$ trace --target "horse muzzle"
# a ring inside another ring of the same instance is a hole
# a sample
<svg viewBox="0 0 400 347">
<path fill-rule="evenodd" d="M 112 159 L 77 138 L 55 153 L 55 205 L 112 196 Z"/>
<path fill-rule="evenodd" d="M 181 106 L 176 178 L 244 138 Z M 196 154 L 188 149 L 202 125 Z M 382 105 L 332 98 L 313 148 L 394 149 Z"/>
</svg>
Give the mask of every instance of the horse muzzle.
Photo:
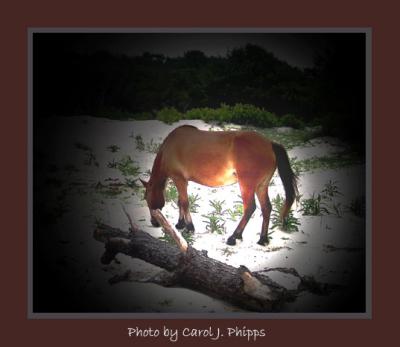
<svg viewBox="0 0 400 347">
<path fill-rule="evenodd" d="M 153 217 L 151 217 L 151 223 L 153 227 L 160 227 L 160 225 L 158 221 Z"/>
<path fill-rule="evenodd" d="M 157 220 L 153 215 L 151 210 L 150 209 L 150 213 L 151 219 L 150 220 L 153 227 L 159 227 L 161 226 L 159 222 Z M 161 209 L 160 210 L 161 212 Z"/>
</svg>

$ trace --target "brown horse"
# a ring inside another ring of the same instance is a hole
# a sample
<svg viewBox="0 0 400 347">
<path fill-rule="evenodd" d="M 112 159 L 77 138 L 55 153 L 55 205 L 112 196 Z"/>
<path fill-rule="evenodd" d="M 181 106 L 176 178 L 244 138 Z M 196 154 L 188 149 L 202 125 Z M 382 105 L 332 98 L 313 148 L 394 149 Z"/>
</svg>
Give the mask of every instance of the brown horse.
<svg viewBox="0 0 400 347">
<path fill-rule="evenodd" d="M 242 218 L 234 232 L 227 240 L 227 245 L 236 245 L 236 239 L 242 239 L 242 233 L 249 220 L 256 208 L 255 197 L 256 194 L 261 207 L 263 219 L 261 234 L 258 243 L 262 245 L 268 244 L 268 229 L 271 210 L 271 205 L 268 194 L 268 186 L 277 166 L 284 186 L 286 200 L 280 215 L 282 219 L 286 218 L 297 193 L 297 178 L 291 168 L 286 150 L 280 145 L 269 140 L 256 132 L 248 131 L 224 131 L 218 132 L 202 131 L 193 126 L 186 125 L 177 128 L 168 135 L 162 144 L 155 159 L 149 182 L 141 181 L 146 189 L 145 196 L 151 215 L 151 210 L 162 209 L 165 204 L 164 192 L 167 178 L 171 178 L 178 191 L 179 220 L 175 227 L 182 230 L 185 226 L 188 231 L 195 231 L 189 209 L 189 203 L 187 190 L 188 180 L 210 187 L 215 187 L 227 185 L 238 182 L 240 187 L 244 210 Z M 155 218 L 151 217 L 152 226 L 159 226 Z"/>
</svg>

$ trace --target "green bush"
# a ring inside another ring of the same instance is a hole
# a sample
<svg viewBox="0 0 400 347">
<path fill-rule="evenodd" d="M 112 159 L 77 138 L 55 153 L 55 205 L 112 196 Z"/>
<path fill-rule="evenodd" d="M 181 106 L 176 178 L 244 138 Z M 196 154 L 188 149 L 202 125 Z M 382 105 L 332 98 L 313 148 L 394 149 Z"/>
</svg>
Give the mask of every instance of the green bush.
<svg viewBox="0 0 400 347">
<path fill-rule="evenodd" d="M 302 119 L 292 114 L 287 114 L 279 118 L 277 115 L 262 108 L 249 104 L 243 104 L 239 103 L 232 106 L 223 103 L 217 108 L 201 107 L 203 108 L 193 108 L 184 113 L 181 113 L 173 107 L 167 107 L 160 110 L 155 113 L 155 118 L 168 124 L 171 124 L 180 120 L 181 119 L 198 119 L 206 122 L 229 123 L 233 123 L 241 125 L 250 125 L 264 128 L 268 128 L 282 126 L 287 126 L 299 129 L 304 128 L 305 124 Z M 152 117 L 150 113 L 141 113 L 134 116 L 135 119 L 151 119 Z"/>
<path fill-rule="evenodd" d="M 171 124 L 178 121 L 182 118 L 182 114 L 174 108 L 172 107 L 168 107 L 160 110 L 156 113 L 156 119 L 164 122 L 168 124 Z"/>
<path fill-rule="evenodd" d="M 196 202 L 200 200 L 200 198 L 198 194 L 194 195 L 195 194 L 191 194 L 188 196 L 189 200 L 189 211 L 192 213 L 197 213 L 198 211 L 197 209 L 201 206 Z"/>
<path fill-rule="evenodd" d="M 231 108 L 232 116 L 232 122 L 234 123 L 246 125 L 252 125 L 262 127 L 274 127 L 279 125 L 277 116 L 275 114 L 259 108 L 253 105 L 245 104 L 237 104 Z"/>
<path fill-rule="evenodd" d="M 221 107 L 215 109 L 206 107 L 204 108 L 195 108 L 190 110 L 185 113 L 185 119 L 199 119 L 208 122 L 214 121 L 221 122 L 231 122 L 231 112 L 228 105 L 221 105 Z"/>
<path fill-rule="evenodd" d="M 302 212 L 303 216 L 320 216 L 324 214 L 330 214 L 328 207 L 324 198 L 322 195 L 313 193 L 308 199 L 303 199 L 301 202 L 301 207 L 300 211 Z"/>
<path fill-rule="evenodd" d="M 292 232 L 299 231 L 298 227 L 301 225 L 299 219 L 293 215 L 293 211 L 289 211 L 288 216 L 282 221 L 280 214 L 282 209 L 285 202 L 284 198 L 278 194 L 272 201 L 272 207 L 273 207 L 270 220 L 272 225 L 271 230 L 275 229 L 277 227 L 286 232 Z"/>
<path fill-rule="evenodd" d="M 220 107 L 215 109 L 211 108 L 197 108 L 187 111 L 184 116 L 185 119 L 200 119 L 206 122 L 214 121 L 218 122 L 233 123 L 244 125 L 251 125 L 263 127 L 270 127 L 279 126 L 279 122 L 277 116 L 274 114 L 265 110 L 249 104 L 237 104 L 233 106 L 222 104 Z"/>
<path fill-rule="evenodd" d="M 215 214 L 211 213 L 213 214 L 205 215 L 201 215 L 206 219 L 202 221 L 206 224 L 206 230 L 212 233 L 216 232 L 218 234 L 223 234 L 226 230 L 225 226 L 225 222 L 223 218 L 219 215 Z"/>
<path fill-rule="evenodd" d="M 131 159 L 132 158 L 128 155 L 123 157 L 120 161 L 116 163 L 116 168 L 120 171 L 123 176 L 138 176 L 140 172 L 140 168 L 139 167 L 135 165 L 135 161 Z"/>
<path fill-rule="evenodd" d="M 171 183 L 170 182 L 165 190 L 164 197 L 165 195 L 165 200 L 168 202 L 172 202 L 174 207 L 177 206 L 179 195 L 177 189 L 175 185 Z"/>
</svg>

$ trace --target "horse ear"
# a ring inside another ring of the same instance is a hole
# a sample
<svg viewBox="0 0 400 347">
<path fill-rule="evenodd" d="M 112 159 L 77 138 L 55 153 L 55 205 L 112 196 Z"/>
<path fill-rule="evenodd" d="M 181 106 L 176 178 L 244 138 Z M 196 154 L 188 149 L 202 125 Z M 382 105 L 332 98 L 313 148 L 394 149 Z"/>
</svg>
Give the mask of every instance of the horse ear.
<svg viewBox="0 0 400 347">
<path fill-rule="evenodd" d="M 141 183 L 142 183 L 145 188 L 147 188 L 148 184 L 149 183 L 145 181 L 140 178 L 139 179 Z"/>
</svg>

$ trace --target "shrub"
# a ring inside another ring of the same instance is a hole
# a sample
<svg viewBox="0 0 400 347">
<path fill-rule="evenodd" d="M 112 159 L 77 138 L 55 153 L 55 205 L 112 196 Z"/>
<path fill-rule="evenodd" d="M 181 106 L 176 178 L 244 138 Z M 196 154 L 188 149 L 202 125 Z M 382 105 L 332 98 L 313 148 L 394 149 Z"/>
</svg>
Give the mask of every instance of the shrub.
<svg viewBox="0 0 400 347">
<path fill-rule="evenodd" d="M 178 202 L 178 198 L 179 198 L 177 189 L 175 185 L 169 183 L 165 191 L 165 199 L 167 202 L 171 202 L 175 204 L 175 206 Z"/>
<path fill-rule="evenodd" d="M 283 197 L 278 194 L 272 201 L 272 205 L 273 209 L 271 214 L 271 218 L 272 230 L 278 227 L 283 231 L 288 232 L 294 232 L 299 230 L 297 226 L 300 226 L 300 221 L 294 216 L 292 211 L 290 211 L 287 217 L 282 221 L 280 217 L 280 213 L 285 201 Z"/>
<path fill-rule="evenodd" d="M 244 212 L 243 208 L 243 204 L 239 203 L 240 204 L 235 204 L 233 207 L 233 209 L 227 209 L 226 211 L 229 215 L 229 219 L 233 221 L 236 221 L 237 219 L 242 217 Z"/>
<path fill-rule="evenodd" d="M 273 127 L 278 125 L 278 119 L 276 115 L 263 109 L 261 109 L 253 105 L 245 104 L 237 104 L 231 108 L 232 116 L 232 122 L 237 124 L 252 125 L 262 127 Z"/>
<path fill-rule="evenodd" d="M 252 125 L 262 127 L 273 127 L 279 125 L 278 119 L 276 115 L 261 108 L 248 104 L 240 104 L 240 103 L 233 106 L 223 104 L 218 108 L 215 109 L 211 108 L 197 108 L 189 110 L 185 113 L 184 118 L 189 119 L 200 119 L 206 122 L 216 121 L 217 122 L 234 123 L 244 125 Z"/>
<path fill-rule="evenodd" d="M 198 211 L 197 209 L 201 206 L 196 202 L 200 200 L 200 198 L 197 193 L 195 196 L 194 194 L 190 194 L 188 197 L 189 201 L 189 211 L 193 213 L 197 213 Z"/>
<path fill-rule="evenodd" d="M 151 139 L 151 141 L 147 143 L 146 142 L 145 148 L 147 152 L 152 153 L 158 153 L 158 151 L 161 145 L 161 143 L 156 142 Z"/>
<path fill-rule="evenodd" d="M 143 139 L 141 135 L 136 135 L 135 137 L 136 149 L 141 150 L 139 151 L 143 151 L 145 149 L 145 145 Z"/>
<path fill-rule="evenodd" d="M 320 216 L 324 214 L 333 214 L 338 217 L 342 217 L 344 211 L 341 203 L 333 201 L 335 197 L 342 194 L 339 190 L 336 181 L 329 180 L 324 186 L 320 194 L 313 193 L 308 199 L 302 199 L 301 204 L 301 211 L 303 215 L 314 216 Z"/>
<path fill-rule="evenodd" d="M 329 180 L 324 186 L 324 187 L 321 193 L 322 193 L 324 197 L 325 197 L 329 200 L 332 200 L 335 196 L 339 195 L 343 195 L 339 190 L 337 185 L 337 181 L 335 181 Z"/>
<path fill-rule="evenodd" d="M 129 155 L 123 157 L 120 161 L 116 163 L 116 168 L 120 171 L 123 176 L 135 176 L 139 175 L 140 171 L 140 167 L 133 165 L 136 163 L 131 158 Z M 110 163 L 109 162 L 108 167 L 112 167 L 113 166 L 109 166 L 115 163 Z"/>
<path fill-rule="evenodd" d="M 214 121 L 221 122 L 231 122 L 231 113 L 228 105 L 221 105 L 221 107 L 215 109 L 206 107 L 204 108 L 195 108 L 190 110 L 185 113 L 185 119 L 199 119 L 208 122 Z"/>
<path fill-rule="evenodd" d="M 210 204 L 213 208 L 213 210 L 210 214 L 201 216 L 206 219 L 202 221 L 206 224 L 206 230 L 211 232 L 212 233 L 217 232 L 215 233 L 221 234 L 225 232 L 225 220 L 223 219 L 223 215 L 227 212 L 222 208 L 225 201 L 212 200 L 214 201 L 210 201 Z"/>
<path fill-rule="evenodd" d="M 211 214 L 209 215 L 201 215 L 206 219 L 202 221 L 206 224 L 206 230 L 212 233 L 217 232 L 215 233 L 221 234 L 225 232 L 225 223 L 224 219 L 220 216 L 215 214 Z"/>
<path fill-rule="evenodd" d="M 315 193 L 314 193 L 307 199 L 303 199 L 301 202 L 301 207 L 300 211 L 304 214 L 302 215 L 311 216 L 319 216 L 323 214 L 329 214 L 329 210 L 324 198 L 324 197 L 319 194 L 315 195 Z"/>
<path fill-rule="evenodd" d="M 181 113 L 174 108 L 172 107 L 168 107 L 160 110 L 156 113 L 156 119 L 164 122 L 168 124 L 171 124 L 180 120 L 182 117 Z"/>
<path fill-rule="evenodd" d="M 210 204 L 213 208 L 212 214 L 222 215 L 225 214 L 225 209 L 224 211 L 223 206 L 225 202 L 226 201 L 213 200 L 209 202 L 211 203 Z"/>
<path fill-rule="evenodd" d="M 168 124 L 171 124 L 180 120 L 181 119 L 198 119 L 206 122 L 229 123 L 233 123 L 241 125 L 250 125 L 267 128 L 281 126 L 282 124 L 298 128 L 304 127 L 303 121 L 292 115 L 287 115 L 280 119 L 275 114 L 264 109 L 250 104 L 243 104 L 239 103 L 232 106 L 223 103 L 217 108 L 201 107 L 203 108 L 194 108 L 189 110 L 183 114 L 173 107 L 167 107 L 160 110 L 155 113 L 155 118 Z M 134 119 L 151 119 L 151 114 L 147 113 L 135 115 Z"/>
</svg>

